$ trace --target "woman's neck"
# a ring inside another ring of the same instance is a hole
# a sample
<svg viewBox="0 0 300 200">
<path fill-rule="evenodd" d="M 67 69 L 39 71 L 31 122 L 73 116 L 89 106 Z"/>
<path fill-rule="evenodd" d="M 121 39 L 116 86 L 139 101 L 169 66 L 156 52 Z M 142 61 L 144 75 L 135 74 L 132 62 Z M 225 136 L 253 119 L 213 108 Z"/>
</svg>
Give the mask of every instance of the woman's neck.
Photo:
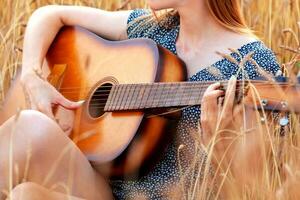
<svg viewBox="0 0 300 200">
<path fill-rule="evenodd" d="M 194 1 L 195 3 L 176 8 L 180 16 L 180 29 L 179 34 L 177 40 L 177 46 L 183 51 L 187 52 L 196 48 L 202 47 L 207 40 L 218 38 L 218 36 L 230 31 L 225 28 L 216 21 L 211 14 L 207 6 L 204 1 Z"/>
</svg>

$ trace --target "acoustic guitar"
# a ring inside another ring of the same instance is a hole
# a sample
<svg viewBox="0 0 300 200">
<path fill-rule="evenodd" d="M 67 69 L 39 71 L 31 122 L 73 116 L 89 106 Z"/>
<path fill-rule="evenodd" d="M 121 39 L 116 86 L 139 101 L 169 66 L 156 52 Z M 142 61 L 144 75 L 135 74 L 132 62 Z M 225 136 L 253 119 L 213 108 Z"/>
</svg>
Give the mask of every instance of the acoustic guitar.
<svg viewBox="0 0 300 200">
<path fill-rule="evenodd" d="M 187 72 L 184 63 L 172 53 L 148 39 L 134 39 L 123 41 L 108 41 L 80 27 L 64 27 L 59 32 L 49 50 L 43 65 L 43 74 L 51 84 L 67 98 L 73 101 L 86 100 L 83 106 L 75 111 L 75 118 L 74 127 L 70 136 L 89 160 L 97 165 L 109 166 L 108 174 L 112 177 L 130 176 L 136 176 L 146 173 L 144 166 L 152 166 L 152 161 L 157 160 L 153 157 L 159 154 L 163 147 L 172 136 L 172 132 L 166 133 L 173 121 L 160 115 L 155 115 L 147 118 L 146 113 L 151 109 L 176 108 L 196 105 L 200 105 L 203 94 L 206 89 L 212 82 L 186 82 Z M 275 110 L 292 110 L 299 113 L 300 107 L 298 103 L 299 97 L 298 86 L 288 83 L 278 83 L 270 81 L 254 81 L 248 82 L 242 81 L 237 83 L 237 99 L 244 98 L 243 103 L 260 108 Z M 7 93 L 0 112 L 0 124 L 16 113 L 19 108 L 25 109 L 29 107 L 17 75 Z M 255 98 L 247 92 L 251 85 L 255 87 L 255 92 L 260 98 Z M 224 90 L 227 82 L 223 82 Z"/>
</svg>

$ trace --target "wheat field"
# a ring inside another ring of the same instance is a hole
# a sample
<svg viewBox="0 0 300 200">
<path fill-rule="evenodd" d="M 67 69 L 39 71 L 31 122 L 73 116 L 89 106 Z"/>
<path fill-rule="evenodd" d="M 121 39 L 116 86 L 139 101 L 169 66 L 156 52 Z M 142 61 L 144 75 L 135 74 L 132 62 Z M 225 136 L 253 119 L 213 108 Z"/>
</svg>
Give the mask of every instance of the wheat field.
<svg viewBox="0 0 300 200">
<path fill-rule="evenodd" d="M 300 67 L 300 0 L 241 0 L 246 19 L 249 25 L 263 42 L 275 52 L 285 74 L 295 80 Z M 243 192 L 237 191 L 235 183 L 231 187 L 231 194 L 233 199 L 300 199 L 300 191 L 298 191 L 300 186 L 300 154 L 300 135 L 298 135 L 300 126 L 298 115 L 290 114 L 291 124 L 286 129 L 286 136 L 284 140 L 274 135 L 278 135 L 278 128 L 277 121 L 267 135 L 272 135 L 272 139 L 268 145 L 272 147 L 272 152 L 266 152 L 265 163 L 262 169 L 263 178 L 255 183 L 253 187 L 247 188 L 243 188 Z M 0 94 L 1 92 L 0 100 L 5 98 L 5 92 L 9 87 L 10 80 L 14 77 L 17 69 L 21 67 L 22 46 L 24 31 L 29 17 L 34 10 L 44 5 L 55 4 L 82 5 L 100 8 L 107 10 L 131 9 L 147 7 L 144 0 L 37 0 L 0 0 L 0 7 L 5 9 L 0 9 Z M 180 199 L 209 199 L 207 193 L 203 192 L 203 188 L 208 188 L 211 183 L 205 183 L 205 177 L 203 182 L 189 182 L 191 188 L 180 188 Z M 182 181 L 186 183 L 185 177 L 183 173 Z M 278 151 L 283 156 L 278 157 Z M 200 149 L 200 144 L 196 149 Z M 170 199 L 175 199 L 175 197 L 170 197 Z M 227 178 L 231 178 L 229 174 Z"/>
</svg>

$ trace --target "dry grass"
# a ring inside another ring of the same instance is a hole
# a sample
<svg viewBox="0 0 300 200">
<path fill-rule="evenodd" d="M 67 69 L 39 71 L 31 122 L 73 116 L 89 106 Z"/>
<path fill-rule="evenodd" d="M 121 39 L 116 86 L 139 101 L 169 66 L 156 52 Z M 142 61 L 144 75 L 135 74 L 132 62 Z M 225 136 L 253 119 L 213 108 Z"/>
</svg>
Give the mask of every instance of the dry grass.
<svg viewBox="0 0 300 200">
<path fill-rule="evenodd" d="M 261 178 L 253 180 L 253 184 L 242 188 L 242 194 L 230 170 L 226 170 L 222 180 L 230 186 L 232 199 L 300 199 L 300 193 L 298 189 L 300 185 L 299 178 L 300 166 L 299 147 L 300 141 L 298 116 L 291 115 L 291 123 L 286 129 L 285 137 L 280 137 L 279 128 L 277 124 L 269 127 L 259 134 L 263 138 L 264 144 L 268 148 L 264 148 L 263 157 L 264 162 L 261 169 Z M 299 42 L 300 38 L 300 24 L 296 24 L 300 19 L 300 0 L 241 0 L 248 23 L 256 32 L 259 37 L 270 47 L 274 50 L 280 62 L 285 68 L 286 73 L 294 79 L 299 70 L 300 64 L 300 46 Z M 102 8 L 107 10 L 128 9 L 145 6 L 145 0 L 134 0 L 130 1 L 120 0 L 53 0 L 1 0 L 0 7 L 5 9 L 0 9 L 0 67 L 1 71 L 0 76 L 0 100 L 4 98 L 3 93 L 9 86 L 9 82 L 14 75 L 21 63 L 22 47 L 22 42 L 25 26 L 31 13 L 38 7 L 49 4 L 63 4 L 84 5 Z M 208 173 L 209 169 L 206 164 L 205 170 L 204 181 L 189 181 L 190 187 L 187 189 L 183 187 L 179 192 L 184 199 L 207 199 L 210 194 L 209 189 L 214 179 Z M 197 142 L 196 149 L 197 153 L 203 151 L 201 144 Z M 18 167 L 11 164 L 11 169 L 10 173 L 13 174 L 13 168 L 18 175 Z M 210 160 L 212 148 L 204 150 L 208 153 L 208 161 Z M 258 114 L 258 124 L 261 124 L 261 113 Z M 219 186 L 214 189 L 213 193 L 218 194 Z M 195 163 L 192 167 L 197 171 L 199 169 Z M 11 177 L 10 184 L 10 190 L 14 178 L 16 177 Z M 187 181 L 183 173 L 183 182 Z M 268 123 L 274 122 L 270 117 Z M 22 176 L 16 178 L 21 180 Z M 237 136 L 241 137 L 241 132 Z M 247 176 L 247 172 L 243 175 Z M 196 157 L 195 162 L 198 161 Z"/>
</svg>

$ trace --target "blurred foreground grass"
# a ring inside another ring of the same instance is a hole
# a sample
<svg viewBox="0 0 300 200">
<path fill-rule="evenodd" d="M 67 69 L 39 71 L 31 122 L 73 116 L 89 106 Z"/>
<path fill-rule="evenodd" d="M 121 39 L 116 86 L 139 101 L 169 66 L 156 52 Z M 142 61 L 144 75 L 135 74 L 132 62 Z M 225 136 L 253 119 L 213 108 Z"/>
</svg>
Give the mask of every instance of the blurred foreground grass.
<svg viewBox="0 0 300 200">
<path fill-rule="evenodd" d="M 300 57 L 299 53 L 300 49 L 300 24 L 296 22 L 300 21 L 300 0 L 241 0 L 248 23 L 262 40 L 275 52 L 280 63 L 286 67 L 290 74 L 297 74 L 299 70 L 300 65 L 297 61 Z M 0 0 L 0 35 L 0 90 L 3 92 L 7 87 L 17 68 L 21 66 L 22 44 L 24 31 L 29 17 L 34 10 L 43 5 L 56 4 L 63 4 L 82 5 L 96 7 L 108 10 L 127 9 L 131 9 L 139 7 L 145 7 L 145 0 L 133 0 L 129 1 L 121 0 L 62 0 L 58 1 L 52 0 Z M 285 180 L 275 174 L 283 172 L 277 168 L 271 167 L 274 173 L 270 173 L 269 169 L 271 164 L 266 164 L 264 169 L 264 180 L 257 183 L 256 188 L 249 188 L 245 192 L 245 196 L 236 196 L 237 199 L 273 199 L 276 191 L 279 199 L 300 199 L 297 189 L 300 185 L 298 179 L 288 177 L 299 177 L 300 167 L 298 166 L 299 162 L 299 151 L 300 137 L 294 133 L 299 133 L 299 121 L 298 116 L 290 116 L 293 120 L 289 128 L 289 134 L 283 142 L 278 142 L 278 138 L 273 139 L 275 151 L 284 154 L 277 163 L 281 163 L 286 172 L 284 174 Z M 190 191 L 185 191 L 187 195 L 187 199 L 206 199 L 205 195 L 201 194 L 195 190 L 197 194 L 190 195 Z M 269 131 L 272 133 L 279 132 L 275 129 Z M 292 198 L 292 194 L 297 195 Z M 283 149 L 279 148 L 286 147 Z"/>
</svg>

